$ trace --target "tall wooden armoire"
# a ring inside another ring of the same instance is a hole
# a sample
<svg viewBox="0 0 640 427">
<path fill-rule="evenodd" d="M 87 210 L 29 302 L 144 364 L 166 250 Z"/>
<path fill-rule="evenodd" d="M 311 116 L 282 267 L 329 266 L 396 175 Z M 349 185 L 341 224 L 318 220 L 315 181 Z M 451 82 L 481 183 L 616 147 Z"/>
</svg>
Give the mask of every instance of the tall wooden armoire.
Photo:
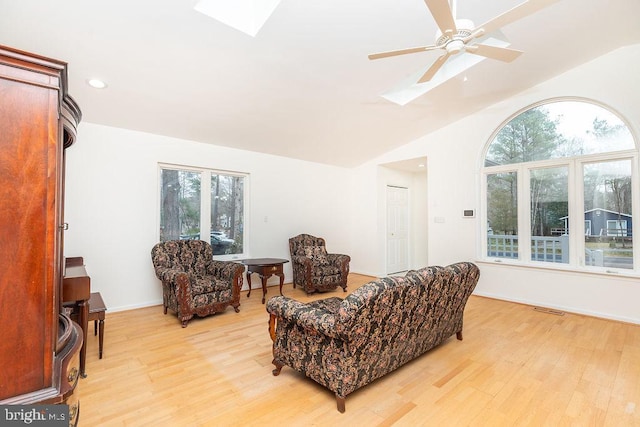
<svg viewBox="0 0 640 427">
<path fill-rule="evenodd" d="M 67 93 L 67 63 L 0 46 L 0 404 L 40 404 L 69 403 L 70 415 L 77 419 L 78 409 L 77 394 L 73 394 L 78 381 L 79 353 L 82 342 L 81 329 L 62 311 L 61 290 L 64 263 L 63 242 L 64 150 L 74 142 L 81 113 L 76 103 Z"/>
</svg>

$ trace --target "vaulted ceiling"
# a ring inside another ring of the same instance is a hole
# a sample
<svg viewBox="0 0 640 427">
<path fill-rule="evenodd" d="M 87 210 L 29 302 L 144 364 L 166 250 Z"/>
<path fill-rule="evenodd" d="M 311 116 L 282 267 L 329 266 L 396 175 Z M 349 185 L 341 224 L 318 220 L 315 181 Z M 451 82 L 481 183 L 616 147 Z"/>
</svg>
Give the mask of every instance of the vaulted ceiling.
<svg viewBox="0 0 640 427">
<path fill-rule="evenodd" d="M 640 0 L 560 0 L 540 11 L 501 28 L 505 38 L 524 54 L 510 64 L 487 59 L 401 107 L 380 96 L 411 76 L 425 70 L 441 53 L 433 51 L 369 61 L 368 53 L 432 44 L 437 27 L 423 0 L 283 0 L 254 38 L 193 10 L 197 0 L 63 0 L 0 0 L 0 44 L 62 60 L 69 63 L 69 91 L 83 109 L 83 121 L 271 154 L 343 166 L 355 166 L 621 46 L 640 43 Z M 524 0 L 457 0 L 457 16 L 482 23 L 522 2 Z M 95 77 L 105 80 L 109 86 L 101 91 L 88 86 L 86 80 Z"/>
</svg>

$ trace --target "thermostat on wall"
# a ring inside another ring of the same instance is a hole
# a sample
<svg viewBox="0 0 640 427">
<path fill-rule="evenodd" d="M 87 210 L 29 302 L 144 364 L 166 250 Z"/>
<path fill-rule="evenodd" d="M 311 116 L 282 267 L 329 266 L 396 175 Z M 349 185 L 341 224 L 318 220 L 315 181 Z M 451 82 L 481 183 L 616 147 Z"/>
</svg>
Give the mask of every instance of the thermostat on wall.
<svg viewBox="0 0 640 427">
<path fill-rule="evenodd" d="M 475 213 L 473 209 L 468 209 L 470 210 L 463 210 L 463 217 L 471 218 L 475 217 Z"/>
</svg>

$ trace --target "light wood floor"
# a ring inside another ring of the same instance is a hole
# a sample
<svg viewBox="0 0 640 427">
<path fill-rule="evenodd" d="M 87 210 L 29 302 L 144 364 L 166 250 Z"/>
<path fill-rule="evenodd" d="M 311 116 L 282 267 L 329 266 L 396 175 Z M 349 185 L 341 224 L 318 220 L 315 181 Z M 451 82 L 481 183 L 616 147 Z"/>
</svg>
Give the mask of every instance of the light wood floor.
<svg viewBox="0 0 640 427">
<path fill-rule="evenodd" d="M 338 413 L 333 393 L 285 366 L 278 378 L 272 375 L 271 343 L 267 327 L 268 316 L 261 301 L 261 290 L 253 290 L 249 299 L 243 291 L 240 312 L 236 314 L 230 307 L 225 313 L 193 321 L 184 330 L 173 313 L 163 315 L 161 306 L 107 314 L 105 325 L 105 350 L 103 359 L 98 359 L 97 338 L 90 334 L 88 341 L 87 376 L 80 384 L 81 426 L 281 426 L 640 426 L 640 326 L 570 314 L 560 316 L 536 311 L 528 306 L 472 296 L 465 311 L 464 341 L 457 341 L 454 336 L 439 347 L 381 379 L 347 396 L 345 414 Z M 304 301 L 329 296 L 345 296 L 342 290 L 308 298 L 302 290 L 285 285 L 284 294 Z M 370 277 L 350 274 L 349 292 L 368 281 Z M 270 287 L 267 297 L 275 295 L 278 288 Z"/>
</svg>

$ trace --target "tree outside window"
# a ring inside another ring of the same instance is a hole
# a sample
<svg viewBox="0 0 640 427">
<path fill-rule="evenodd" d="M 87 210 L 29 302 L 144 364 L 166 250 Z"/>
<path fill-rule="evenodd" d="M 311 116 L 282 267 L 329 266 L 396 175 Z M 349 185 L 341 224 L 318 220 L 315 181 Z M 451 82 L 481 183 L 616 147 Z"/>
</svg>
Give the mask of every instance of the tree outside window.
<svg viewBox="0 0 640 427">
<path fill-rule="evenodd" d="M 160 240 L 199 239 L 210 242 L 214 255 L 235 255 L 244 253 L 244 208 L 246 175 L 239 174 L 219 173 L 215 171 L 199 169 L 180 169 L 168 167 L 160 167 Z"/>
</svg>

